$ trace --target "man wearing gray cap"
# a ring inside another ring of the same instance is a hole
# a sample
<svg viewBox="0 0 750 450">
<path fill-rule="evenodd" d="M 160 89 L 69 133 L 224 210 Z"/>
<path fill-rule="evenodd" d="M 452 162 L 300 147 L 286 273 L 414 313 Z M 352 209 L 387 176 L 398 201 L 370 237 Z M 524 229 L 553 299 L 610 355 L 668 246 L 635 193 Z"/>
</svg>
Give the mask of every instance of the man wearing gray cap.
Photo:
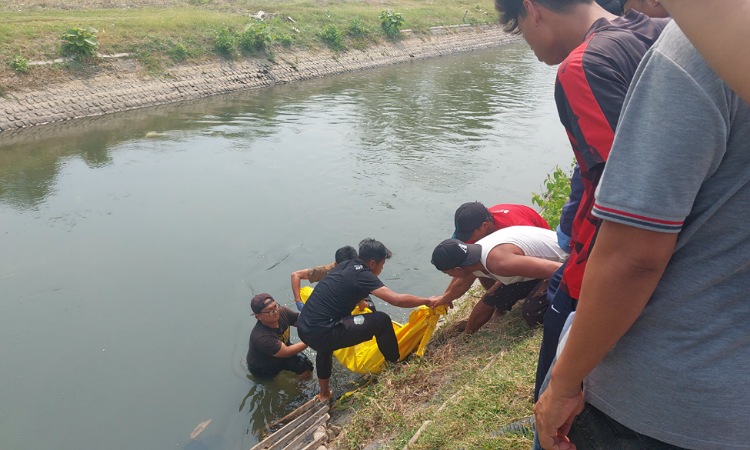
<svg viewBox="0 0 750 450">
<path fill-rule="evenodd" d="M 471 313 L 466 327 L 466 333 L 473 333 L 486 323 L 496 310 L 501 313 L 510 310 L 515 303 L 540 290 L 540 295 L 534 297 L 534 301 L 527 301 L 524 305 L 523 317 L 530 326 L 540 323 L 546 309 L 546 281 L 562 264 L 568 255 L 557 245 L 557 236 L 555 232 L 537 227 L 523 226 L 514 226 L 499 230 L 472 244 L 467 244 L 455 239 L 449 239 L 442 242 L 435 248 L 432 257 L 432 263 L 439 270 L 457 279 L 448 292 L 446 292 L 438 304 L 448 304 L 467 292 L 476 278 L 486 278 L 496 281 L 494 285 L 484 294 Z"/>
</svg>

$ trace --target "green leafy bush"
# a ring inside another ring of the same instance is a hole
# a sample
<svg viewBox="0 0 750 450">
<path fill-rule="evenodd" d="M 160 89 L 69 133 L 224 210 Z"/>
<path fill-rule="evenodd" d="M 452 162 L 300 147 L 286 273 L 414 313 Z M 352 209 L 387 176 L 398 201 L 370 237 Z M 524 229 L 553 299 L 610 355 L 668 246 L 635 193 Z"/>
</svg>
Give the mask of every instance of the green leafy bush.
<svg viewBox="0 0 750 450">
<path fill-rule="evenodd" d="M 351 20 L 347 29 L 347 34 L 354 38 L 361 39 L 366 38 L 369 34 L 369 30 L 364 22 L 360 17 L 356 17 Z"/>
<path fill-rule="evenodd" d="M 172 60 L 177 62 L 181 62 L 187 59 L 190 55 L 189 50 L 181 43 L 173 43 L 168 49 L 166 53 Z"/>
<path fill-rule="evenodd" d="M 64 32 L 61 37 L 62 41 L 62 51 L 64 55 L 77 56 L 95 56 L 99 45 L 97 38 L 98 31 L 92 27 L 83 28 L 79 27 L 73 27 Z"/>
<path fill-rule="evenodd" d="M 265 51 L 272 41 L 271 35 L 265 23 L 253 23 L 248 25 L 239 37 L 239 45 L 242 50 L 248 52 L 252 52 L 256 51 L 260 52 Z"/>
<path fill-rule="evenodd" d="M 12 59 L 10 63 L 11 67 L 14 71 L 24 73 L 28 72 L 29 68 L 28 59 L 23 56 L 19 54 Z"/>
<path fill-rule="evenodd" d="M 327 24 L 319 34 L 320 39 L 330 48 L 336 51 L 340 51 L 344 49 L 343 38 L 344 38 L 343 34 L 339 28 L 332 24 Z"/>
<path fill-rule="evenodd" d="M 388 10 L 386 11 L 382 11 L 379 17 L 381 23 L 381 27 L 385 35 L 390 39 L 394 40 L 400 38 L 400 31 L 404 23 L 404 19 L 401 13 Z"/>
<path fill-rule="evenodd" d="M 237 48 L 238 42 L 238 37 L 235 32 L 227 28 L 223 28 L 216 34 L 215 45 L 215 49 L 221 54 L 225 56 L 230 57 L 234 54 Z"/>
<path fill-rule="evenodd" d="M 273 36 L 273 40 L 278 43 L 284 47 L 291 47 L 294 43 L 295 39 L 293 35 L 285 33 Z"/>
<path fill-rule="evenodd" d="M 572 174 L 572 168 L 566 171 L 556 166 L 552 173 L 548 174 L 546 178 L 543 186 L 546 190 L 542 194 L 536 193 L 532 193 L 532 203 L 539 206 L 541 210 L 540 213 L 553 230 L 558 226 L 562 208 L 569 198 L 571 190 L 570 185 L 570 178 Z"/>
</svg>

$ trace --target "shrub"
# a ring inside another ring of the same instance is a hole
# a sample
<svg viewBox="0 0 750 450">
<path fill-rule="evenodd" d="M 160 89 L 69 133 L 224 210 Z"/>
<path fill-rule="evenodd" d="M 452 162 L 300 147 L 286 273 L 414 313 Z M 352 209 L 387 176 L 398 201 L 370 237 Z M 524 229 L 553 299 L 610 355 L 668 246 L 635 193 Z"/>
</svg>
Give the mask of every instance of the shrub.
<svg viewBox="0 0 750 450">
<path fill-rule="evenodd" d="M 294 36 L 290 34 L 284 33 L 285 34 L 280 34 L 273 37 L 273 40 L 277 42 L 284 47 L 290 47 L 293 45 L 294 41 Z"/>
<path fill-rule="evenodd" d="M 190 53 L 186 47 L 181 43 L 173 43 L 168 49 L 166 53 L 173 61 L 180 62 L 186 60 L 190 55 Z"/>
<path fill-rule="evenodd" d="M 28 59 L 23 56 L 19 54 L 12 59 L 10 63 L 10 66 L 14 71 L 24 73 L 28 72 L 29 68 Z"/>
<path fill-rule="evenodd" d="M 239 45 L 241 49 L 247 52 L 262 51 L 266 50 L 272 40 L 271 35 L 267 27 L 264 23 L 254 23 L 248 25 L 239 37 Z"/>
<path fill-rule="evenodd" d="M 360 17 L 356 17 L 350 21 L 347 31 L 347 34 L 351 37 L 360 39 L 365 38 L 369 35 L 369 31 L 365 23 L 361 19 Z"/>
<path fill-rule="evenodd" d="M 404 23 L 404 17 L 398 12 L 389 11 L 382 11 L 379 17 L 381 23 L 381 27 L 385 35 L 390 39 L 395 40 L 400 36 L 400 31 Z"/>
<path fill-rule="evenodd" d="M 558 225 L 562 208 L 569 198 L 571 190 L 570 185 L 571 170 L 566 171 L 556 166 L 552 173 L 548 174 L 545 180 L 544 185 L 546 191 L 540 194 L 533 192 L 532 199 L 532 203 L 538 205 L 541 209 L 540 214 L 549 224 L 553 231 Z"/>
<path fill-rule="evenodd" d="M 343 34 L 339 28 L 332 24 L 330 24 L 325 26 L 319 35 L 320 39 L 330 48 L 336 51 L 344 50 L 343 39 Z"/>
<path fill-rule="evenodd" d="M 98 31 L 92 27 L 83 28 L 79 27 L 73 27 L 64 32 L 61 37 L 62 41 L 62 50 L 63 54 L 73 56 L 95 56 L 99 44 L 97 38 Z"/>
<path fill-rule="evenodd" d="M 226 28 L 222 28 L 218 33 L 216 37 L 215 44 L 215 49 L 221 54 L 225 56 L 230 57 L 235 53 L 238 43 L 238 38 L 236 34 L 231 30 Z"/>
</svg>

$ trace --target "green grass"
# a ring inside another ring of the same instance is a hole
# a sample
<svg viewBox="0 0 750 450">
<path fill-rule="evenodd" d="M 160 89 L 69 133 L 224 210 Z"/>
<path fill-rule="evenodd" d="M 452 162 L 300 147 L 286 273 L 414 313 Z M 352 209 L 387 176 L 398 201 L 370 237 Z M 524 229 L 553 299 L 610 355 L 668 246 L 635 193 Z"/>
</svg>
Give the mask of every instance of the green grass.
<svg viewBox="0 0 750 450">
<path fill-rule="evenodd" d="M 388 371 L 378 376 L 377 382 L 361 388 L 335 406 L 340 411 L 353 411 L 353 416 L 343 429 L 336 442 L 337 448 L 362 448 L 363 444 L 375 441 L 382 443 L 382 448 L 402 449 L 426 420 L 430 422 L 410 449 L 528 449 L 531 445 L 531 436 L 492 434 L 505 425 L 532 414 L 532 400 L 535 370 L 541 336 L 541 328 L 529 329 L 521 318 L 517 307 L 509 314 L 499 319 L 495 319 L 471 336 L 456 332 L 456 324 L 466 317 L 477 300 L 476 296 L 462 303 L 435 335 L 424 358 L 412 360 L 397 371 Z"/>
<path fill-rule="evenodd" d="M 384 39 L 378 17 L 383 10 L 389 9 L 400 12 L 405 19 L 404 28 L 424 32 L 432 26 L 466 23 L 496 23 L 497 17 L 490 2 L 450 0 L 381 2 L 367 1 L 320 1 L 284 0 L 279 1 L 171 0 L 168 8 L 158 8 L 154 0 L 135 1 L 141 8 L 103 8 L 108 3 L 97 0 L 84 0 L 77 2 L 30 0 L 20 7 L 0 6 L 0 59 L 7 62 L 17 55 L 22 55 L 31 61 L 52 59 L 60 56 L 60 35 L 70 27 L 93 27 L 98 30 L 99 52 L 105 54 L 132 52 L 138 59 L 165 64 L 216 57 L 215 40 L 219 30 L 224 28 L 242 32 L 245 26 L 255 21 L 249 15 L 261 11 L 274 15 L 265 21 L 274 36 L 280 36 L 279 42 L 272 42 L 272 46 L 288 45 L 290 35 L 296 48 L 321 48 L 326 45 L 319 37 L 326 26 L 333 26 L 346 31 L 354 18 L 358 17 L 363 25 L 373 33 L 364 42 L 361 36 L 345 36 L 344 48 L 359 48 L 366 43 Z"/>
</svg>

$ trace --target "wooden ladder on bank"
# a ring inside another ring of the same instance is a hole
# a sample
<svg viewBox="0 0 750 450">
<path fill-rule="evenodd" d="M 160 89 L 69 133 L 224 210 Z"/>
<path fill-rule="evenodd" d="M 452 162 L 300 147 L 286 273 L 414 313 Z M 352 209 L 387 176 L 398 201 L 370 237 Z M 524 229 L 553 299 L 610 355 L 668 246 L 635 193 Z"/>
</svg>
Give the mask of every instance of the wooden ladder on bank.
<svg viewBox="0 0 750 450">
<path fill-rule="evenodd" d="M 270 425 L 269 430 L 281 426 L 278 430 L 267 436 L 260 442 L 250 450 L 316 450 L 328 441 L 327 422 L 330 417 L 328 402 L 322 402 L 314 398 L 286 416 Z"/>
</svg>

